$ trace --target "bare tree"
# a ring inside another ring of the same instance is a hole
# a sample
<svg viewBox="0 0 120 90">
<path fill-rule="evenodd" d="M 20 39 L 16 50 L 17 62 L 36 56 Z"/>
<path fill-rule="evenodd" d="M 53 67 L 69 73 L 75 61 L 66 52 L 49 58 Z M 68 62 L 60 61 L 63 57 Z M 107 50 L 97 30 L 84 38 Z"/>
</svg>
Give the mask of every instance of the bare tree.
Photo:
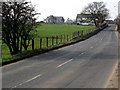
<svg viewBox="0 0 120 90">
<path fill-rule="evenodd" d="M 3 32 L 2 37 L 2 39 L 4 43 L 8 46 L 11 54 L 12 55 L 16 54 L 22 51 L 22 45 L 27 51 L 27 47 L 28 47 L 31 35 L 32 34 L 30 33 L 35 31 L 34 27 L 35 25 L 35 19 L 36 21 L 35 15 L 37 15 L 37 13 L 36 13 L 34 8 L 30 2 L 26 2 L 25 0 L 21 2 L 15 1 L 17 2 L 11 1 L 3 2 L 2 7 L 2 34 Z"/>
<path fill-rule="evenodd" d="M 91 20 L 93 20 L 95 24 L 96 27 L 98 27 L 100 23 L 103 23 L 108 16 L 109 15 L 109 11 L 106 7 L 106 5 L 102 2 L 95 2 L 88 4 L 88 6 L 84 8 L 84 11 L 83 9 L 82 14 L 91 14 L 92 16 Z"/>
</svg>

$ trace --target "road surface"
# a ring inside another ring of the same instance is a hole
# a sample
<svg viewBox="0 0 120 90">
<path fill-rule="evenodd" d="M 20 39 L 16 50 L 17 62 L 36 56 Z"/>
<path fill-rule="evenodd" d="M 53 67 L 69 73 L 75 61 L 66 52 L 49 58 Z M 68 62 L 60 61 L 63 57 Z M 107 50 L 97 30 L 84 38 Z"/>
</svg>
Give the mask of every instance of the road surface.
<svg viewBox="0 0 120 90">
<path fill-rule="evenodd" d="M 118 58 L 118 43 L 117 38 L 115 32 L 115 26 L 109 26 L 109 27 L 105 29 L 96 35 L 86 40 L 70 46 L 65 47 L 43 54 L 31 57 L 24 60 L 20 61 L 19 62 L 7 65 L 2 67 L 3 73 L 3 78 L 2 76 L 3 81 L 3 85 L 2 83 L 3 88 L 53 88 L 101 88 L 105 87 L 106 84 L 117 62 Z"/>
</svg>

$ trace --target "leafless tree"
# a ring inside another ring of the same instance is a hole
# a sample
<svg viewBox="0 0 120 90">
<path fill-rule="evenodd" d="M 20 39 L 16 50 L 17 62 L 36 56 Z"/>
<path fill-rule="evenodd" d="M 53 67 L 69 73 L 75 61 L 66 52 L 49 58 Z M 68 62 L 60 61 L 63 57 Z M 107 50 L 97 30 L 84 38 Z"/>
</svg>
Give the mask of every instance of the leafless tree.
<svg viewBox="0 0 120 90">
<path fill-rule="evenodd" d="M 105 4 L 103 3 L 105 2 L 93 2 L 89 4 L 88 5 L 88 6 L 84 8 L 84 11 L 83 9 L 82 14 L 91 14 L 92 16 L 91 20 L 93 20 L 97 28 L 101 22 L 102 24 L 108 16 L 109 14 L 109 10 L 107 9 Z"/>
</svg>

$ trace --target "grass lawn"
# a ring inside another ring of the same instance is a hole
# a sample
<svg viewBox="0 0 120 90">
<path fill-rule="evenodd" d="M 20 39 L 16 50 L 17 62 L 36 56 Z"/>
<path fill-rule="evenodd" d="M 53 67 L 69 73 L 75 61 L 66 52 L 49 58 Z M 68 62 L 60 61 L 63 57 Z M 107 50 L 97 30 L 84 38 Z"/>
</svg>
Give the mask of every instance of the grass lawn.
<svg viewBox="0 0 120 90">
<path fill-rule="evenodd" d="M 85 31 L 95 30 L 95 26 L 86 26 L 74 25 L 60 24 L 43 24 L 39 25 L 36 29 L 37 31 L 37 35 L 41 37 L 48 37 L 53 36 L 68 35 L 72 35 L 72 33 L 78 31 L 82 31 L 87 32 Z M 2 44 L 2 62 L 4 62 L 8 60 L 8 59 L 12 57 L 9 52 L 9 51 L 8 47 L 4 44 Z M 39 49 L 40 45 L 39 44 L 39 38 L 37 38 L 39 37 L 35 38 L 35 49 Z M 45 48 L 46 48 L 45 45 L 45 41 L 46 43 L 45 39 L 43 39 L 43 43 L 42 47 Z M 27 49 L 30 50 L 31 50 L 31 46 Z"/>
</svg>

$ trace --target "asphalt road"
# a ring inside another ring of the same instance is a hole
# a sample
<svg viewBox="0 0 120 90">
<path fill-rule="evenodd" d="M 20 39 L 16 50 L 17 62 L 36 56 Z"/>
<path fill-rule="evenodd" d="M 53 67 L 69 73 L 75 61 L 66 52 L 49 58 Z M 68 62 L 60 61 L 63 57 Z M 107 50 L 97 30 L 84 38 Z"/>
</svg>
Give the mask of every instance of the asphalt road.
<svg viewBox="0 0 120 90">
<path fill-rule="evenodd" d="M 118 60 L 118 43 L 117 38 L 115 32 L 115 26 L 109 26 L 109 27 L 105 29 L 96 35 L 86 40 L 73 45 L 58 49 L 58 50 L 51 51 L 51 52 L 39 55 L 20 61 L 19 62 L 3 66 L 2 71 L 2 75 L 3 85 L 2 83 L 3 88 L 101 88 L 105 87 L 106 84 Z"/>
</svg>

